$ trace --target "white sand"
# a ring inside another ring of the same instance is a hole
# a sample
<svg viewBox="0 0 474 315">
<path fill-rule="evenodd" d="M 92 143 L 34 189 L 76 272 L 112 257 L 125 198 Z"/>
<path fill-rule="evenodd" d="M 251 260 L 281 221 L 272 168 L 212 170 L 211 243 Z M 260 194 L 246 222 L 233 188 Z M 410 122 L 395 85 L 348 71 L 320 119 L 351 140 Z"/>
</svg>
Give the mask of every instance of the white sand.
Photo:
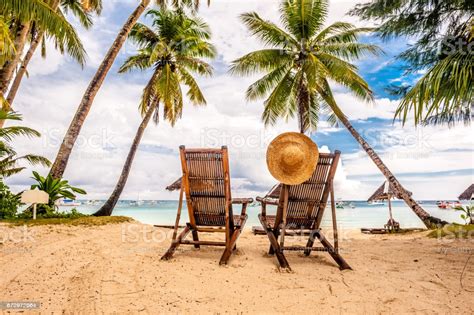
<svg viewBox="0 0 474 315">
<path fill-rule="evenodd" d="M 442 243 L 425 237 L 425 233 L 398 236 L 364 235 L 354 231 L 346 233 L 341 245 L 344 249 L 343 255 L 354 270 L 341 272 L 327 253 L 317 253 L 308 258 L 298 253 L 286 253 L 293 273 L 278 273 L 276 258 L 267 256 L 268 242 L 266 236 L 255 236 L 247 230 L 239 240 L 237 255 L 232 256 L 227 267 L 217 266 L 223 248 L 207 247 L 197 250 L 188 246 L 182 247 L 170 262 L 159 261 L 171 241 L 160 239 L 170 231 L 136 223 L 93 227 L 43 226 L 29 228 L 29 234 L 17 243 L 22 228 L 0 227 L 0 282 L 1 301 L 37 301 L 42 303 L 41 311 L 45 313 L 115 313 L 119 314 L 130 313 L 154 314 L 158 312 L 201 313 L 272 313 L 276 312 L 313 314 L 326 312 L 337 313 L 371 314 L 416 312 L 422 314 L 448 313 L 469 314 L 474 310 L 474 258 L 466 265 L 468 257 L 474 250 L 474 242 L 460 240 Z M 217 239 L 220 235 L 212 235 L 209 239 Z"/>
</svg>

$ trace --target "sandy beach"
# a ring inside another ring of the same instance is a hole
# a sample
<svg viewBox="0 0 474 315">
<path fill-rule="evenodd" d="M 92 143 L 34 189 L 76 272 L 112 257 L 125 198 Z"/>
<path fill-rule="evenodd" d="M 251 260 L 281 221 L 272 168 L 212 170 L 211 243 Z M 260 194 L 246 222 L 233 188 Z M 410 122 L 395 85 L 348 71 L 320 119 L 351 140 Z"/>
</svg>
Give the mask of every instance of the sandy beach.
<svg viewBox="0 0 474 315">
<path fill-rule="evenodd" d="M 266 236 L 254 236 L 248 229 L 239 240 L 237 254 L 232 257 L 228 266 L 217 266 L 222 249 L 205 247 L 200 250 L 184 246 L 169 262 L 159 261 L 170 242 L 165 237 L 171 231 L 133 222 L 94 227 L 68 226 L 9 227 L 1 225 L 3 240 L 0 246 L 0 289 L 3 301 L 30 301 L 41 302 L 41 313 L 135 313 L 152 314 L 157 312 L 190 313 L 272 313 L 281 312 L 304 313 L 358 313 L 372 314 L 413 312 L 423 314 L 448 313 L 470 313 L 474 307 L 474 263 L 465 263 L 474 249 L 471 242 L 461 240 L 440 242 L 426 237 L 424 232 L 396 236 L 364 235 L 357 231 L 344 231 L 341 245 L 345 257 L 354 270 L 341 272 L 326 253 L 317 253 L 308 258 L 298 253 L 288 253 L 287 257 L 293 269 L 292 273 L 280 273 L 275 259 L 266 254 L 268 244 Z M 216 235 L 206 236 L 216 240 Z"/>
</svg>

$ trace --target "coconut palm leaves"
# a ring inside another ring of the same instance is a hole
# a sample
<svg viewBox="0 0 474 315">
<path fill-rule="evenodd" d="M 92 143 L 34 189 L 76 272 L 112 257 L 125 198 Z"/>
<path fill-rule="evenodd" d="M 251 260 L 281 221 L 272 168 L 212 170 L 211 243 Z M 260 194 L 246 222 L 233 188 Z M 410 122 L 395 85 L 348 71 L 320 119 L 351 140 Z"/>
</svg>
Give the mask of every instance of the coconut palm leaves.
<svg viewBox="0 0 474 315">
<path fill-rule="evenodd" d="M 3 0 L 0 4 L 0 15 L 4 17 L 4 22 L 8 17 L 14 20 L 10 22 L 20 25 L 24 23 L 34 22 L 37 27 L 44 30 L 53 37 L 59 45 L 66 48 L 69 54 L 77 60 L 84 61 L 85 51 L 74 29 L 67 21 L 62 14 L 58 14 L 55 9 L 52 8 L 47 1 L 37 0 Z"/>
<path fill-rule="evenodd" d="M 414 42 L 402 53 L 398 57 L 406 62 L 408 73 L 422 70 L 426 72 L 413 87 L 399 87 L 397 93 L 402 94 L 403 99 L 395 114 L 405 123 L 410 117 L 414 118 L 415 124 L 431 124 L 464 122 L 469 123 L 473 116 L 473 101 L 474 61 L 473 57 L 474 23 L 474 2 L 470 0 L 416 0 L 396 1 L 374 0 L 357 6 L 350 13 L 366 20 L 370 19 L 377 21 L 379 25 L 376 30 L 383 39 L 388 39 L 398 36 L 404 36 L 413 38 Z"/>
<path fill-rule="evenodd" d="M 465 30 L 463 36 L 459 37 L 458 43 L 463 43 L 461 47 L 451 47 L 450 51 L 431 67 L 427 72 L 405 95 L 396 111 L 396 115 L 405 123 L 409 117 L 409 113 L 412 111 L 415 124 L 441 124 L 445 123 L 452 125 L 458 122 L 468 123 L 472 120 L 474 113 L 473 109 L 474 105 L 474 51 L 472 51 L 474 46 L 474 19 L 472 19 L 470 24 Z"/>
<path fill-rule="evenodd" d="M 18 165 L 22 162 L 26 162 L 32 165 L 40 165 L 49 166 L 50 162 L 45 158 L 40 156 L 29 154 L 18 156 L 11 144 L 14 139 L 19 136 L 34 137 L 39 137 L 40 135 L 38 132 L 30 128 L 18 126 L 11 126 L 4 128 L 0 128 L 0 178 L 4 178 L 18 173 L 25 169 L 25 167 Z M 0 120 L 10 120 L 19 121 L 21 120 L 21 116 L 15 113 L 10 112 L 0 111 Z"/>
<path fill-rule="evenodd" d="M 199 58 L 214 58 L 216 49 L 208 41 L 211 35 L 208 25 L 196 17 L 191 18 L 182 13 L 165 10 L 151 10 L 146 14 L 154 19 L 152 27 L 137 23 L 130 33 L 130 39 L 138 45 L 139 49 L 138 54 L 128 58 L 119 71 L 123 73 L 136 69 L 140 70 L 153 69 L 153 74 L 144 90 L 140 110 L 143 116 L 151 106 L 155 106 L 156 112 L 153 119 L 158 123 L 159 113 L 158 115 L 159 106 L 163 105 L 163 117 L 173 125 L 181 117 L 183 108 L 183 92 L 181 85 L 187 88 L 187 96 L 194 105 L 204 105 L 206 101 L 192 73 L 207 76 L 212 75 L 212 67 Z"/>
<path fill-rule="evenodd" d="M 240 75 L 251 75 L 264 72 L 264 76 L 249 87 L 246 94 L 248 100 L 266 98 L 264 103 L 265 107 L 262 118 L 266 124 L 275 124 L 279 118 L 287 119 L 298 116 L 300 131 L 316 130 L 321 113 L 325 113 L 331 123 L 336 123 L 335 112 L 340 112 L 333 97 L 328 81 L 333 81 L 346 87 L 361 99 L 369 101 L 373 99 L 372 93 L 367 84 L 357 73 L 357 67 L 350 62 L 364 55 L 378 53 L 379 49 L 375 46 L 358 42 L 358 36 L 370 30 L 363 28 L 356 28 L 352 24 L 339 22 L 323 28 L 328 8 L 328 1 L 320 0 L 301 0 L 297 1 L 283 1 L 280 7 L 282 29 L 272 22 L 264 20 L 256 12 L 243 14 L 241 18 L 252 34 L 261 40 L 268 48 L 250 53 L 234 61 L 231 67 L 231 72 Z"/>
</svg>

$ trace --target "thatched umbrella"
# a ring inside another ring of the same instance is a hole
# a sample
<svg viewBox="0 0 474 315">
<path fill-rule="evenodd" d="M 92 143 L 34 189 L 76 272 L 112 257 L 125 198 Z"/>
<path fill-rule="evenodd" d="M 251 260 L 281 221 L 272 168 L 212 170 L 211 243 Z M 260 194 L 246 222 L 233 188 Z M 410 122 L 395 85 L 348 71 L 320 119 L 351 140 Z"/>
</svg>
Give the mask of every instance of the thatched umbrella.
<svg viewBox="0 0 474 315">
<path fill-rule="evenodd" d="M 389 214 L 390 218 L 386 226 L 390 229 L 391 228 L 397 226 L 399 227 L 399 224 L 393 219 L 392 210 L 391 199 L 394 198 L 401 198 L 390 183 L 386 180 L 372 195 L 368 200 L 368 202 L 377 201 L 381 201 L 386 200 L 388 201 L 389 209 Z M 407 191 L 407 192 L 411 197 L 412 193 L 411 192 Z"/>
<path fill-rule="evenodd" d="M 457 198 L 460 200 L 474 200 L 474 184 L 472 184 Z"/>
<path fill-rule="evenodd" d="M 182 177 L 179 178 L 174 182 L 168 186 L 167 185 L 166 190 L 171 191 L 179 190 L 181 189 L 181 185 Z"/>
</svg>

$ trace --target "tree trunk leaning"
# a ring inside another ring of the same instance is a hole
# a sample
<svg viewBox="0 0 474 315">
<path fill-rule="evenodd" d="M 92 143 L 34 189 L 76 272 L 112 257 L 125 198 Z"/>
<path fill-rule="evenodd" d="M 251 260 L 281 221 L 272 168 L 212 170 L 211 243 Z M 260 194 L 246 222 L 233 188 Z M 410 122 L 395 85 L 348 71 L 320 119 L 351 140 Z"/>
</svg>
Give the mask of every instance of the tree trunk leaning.
<svg viewBox="0 0 474 315">
<path fill-rule="evenodd" d="M 362 147 L 389 182 L 397 193 L 422 221 L 427 228 L 433 228 L 442 225 L 448 224 L 448 222 L 440 220 L 440 219 L 433 217 L 420 206 L 403 187 L 377 154 L 353 127 L 347 118 L 339 113 L 338 118 Z"/>
<path fill-rule="evenodd" d="M 129 34 L 132 28 L 140 17 L 150 2 L 150 0 L 142 0 L 141 3 L 130 16 L 118 35 L 108 52 L 87 89 L 64 138 L 52 167 L 49 173 L 55 178 L 61 178 L 63 175 L 70 157 L 70 155 L 95 98 L 118 54 Z"/>
<path fill-rule="evenodd" d="M 157 106 L 150 106 L 138 129 L 131 147 L 129 152 L 121 174 L 112 194 L 106 202 L 97 212 L 92 215 L 96 216 L 110 216 L 119 199 L 128 179 L 134 158 L 139 145 L 145 130 Z"/>
<path fill-rule="evenodd" d="M 45 31 L 39 31 L 35 38 L 31 44 L 21 64 L 20 68 L 19 68 L 8 93 L 7 99 L 6 99 L 10 107 L 12 107 L 13 102 L 15 98 L 19 88 L 22 80 L 26 72 L 28 66 L 35 52 L 42 40 Z"/>
<path fill-rule="evenodd" d="M 15 36 L 14 44 L 15 50 L 15 55 L 13 59 L 5 63 L 0 71 L 0 93 L 4 96 L 7 91 L 15 70 L 20 62 L 30 29 L 30 23 L 28 22 L 20 26 Z"/>
</svg>

